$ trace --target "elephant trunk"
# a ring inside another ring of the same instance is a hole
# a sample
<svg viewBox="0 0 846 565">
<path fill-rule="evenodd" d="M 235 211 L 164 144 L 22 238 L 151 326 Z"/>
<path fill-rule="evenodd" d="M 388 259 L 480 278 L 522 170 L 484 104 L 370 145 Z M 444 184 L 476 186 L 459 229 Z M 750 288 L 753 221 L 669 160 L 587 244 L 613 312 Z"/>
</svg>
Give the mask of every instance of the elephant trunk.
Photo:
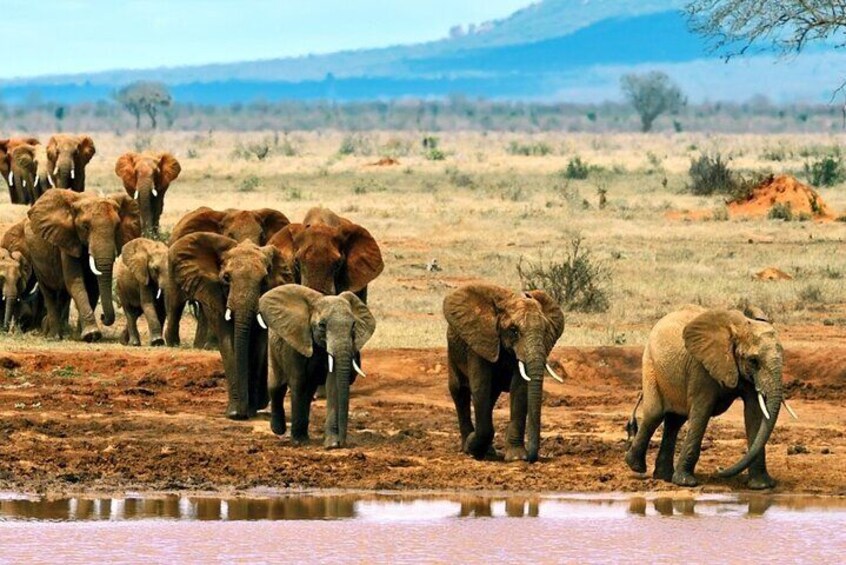
<svg viewBox="0 0 846 565">
<path fill-rule="evenodd" d="M 255 308 L 245 308 L 236 312 L 234 316 L 234 328 L 233 335 L 235 362 L 235 375 L 228 375 L 230 408 L 228 413 L 229 419 L 247 419 L 250 415 L 249 381 L 250 373 L 250 347 L 252 328 L 256 313 Z"/>
<path fill-rule="evenodd" d="M 345 349 L 338 352 L 336 350 L 335 365 L 335 373 L 337 393 L 337 414 L 338 436 L 339 446 L 344 447 L 346 443 L 348 424 L 350 389 L 350 379 L 352 368 L 353 355 L 349 349 Z"/>
<path fill-rule="evenodd" d="M 726 469 L 721 470 L 717 475 L 721 477 L 732 477 L 747 469 L 755 459 L 761 455 L 774 429 L 783 399 L 781 380 L 781 362 L 779 359 L 777 368 L 766 372 L 767 376 L 763 378 L 756 376 L 755 383 L 763 415 L 756 436 L 746 454 L 737 463 Z"/>
<path fill-rule="evenodd" d="M 75 164 L 73 159 L 69 157 L 60 157 L 55 166 L 53 171 L 50 172 L 56 188 L 73 189 L 78 171 L 76 169 Z"/>
<path fill-rule="evenodd" d="M 527 426 L 526 439 L 527 460 L 531 463 L 538 461 L 540 441 L 541 415 L 543 384 L 545 369 L 545 357 L 531 359 L 525 366 L 527 376 L 531 379 L 527 384 L 528 388 L 527 395 Z"/>
<path fill-rule="evenodd" d="M 155 215 L 155 198 L 152 193 L 155 188 L 151 178 L 149 181 L 145 181 L 137 186 L 137 197 L 139 204 L 143 230 L 145 235 L 149 236 L 158 232 L 158 219 Z"/>
<path fill-rule="evenodd" d="M 3 329 L 7 331 L 10 329 L 12 320 L 15 313 L 18 297 L 16 289 L 11 291 L 7 289 L 4 293 L 5 307 Z"/>
<path fill-rule="evenodd" d="M 101 302 L 102 312 L 101 320 L 104 325 L 109 326 L 113 325 L 115 321 L 115 316 L 114 305 L 112 296 L 113 268 L 116 255 L 114 242 L 111 238 L 104 243 L 94 245 L 90 248 L 89 265 L 90 270 L 96 275 Z M 92 308 L 96 305 L 92 304 Z"/>
</svg>

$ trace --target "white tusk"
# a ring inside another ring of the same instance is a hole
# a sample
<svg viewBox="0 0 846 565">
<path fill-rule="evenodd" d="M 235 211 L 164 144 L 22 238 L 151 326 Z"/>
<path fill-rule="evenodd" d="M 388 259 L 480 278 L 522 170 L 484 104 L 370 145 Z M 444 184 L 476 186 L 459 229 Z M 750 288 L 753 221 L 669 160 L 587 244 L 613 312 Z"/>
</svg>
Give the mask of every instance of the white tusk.
<svg viewBox="0 0 846 565">
<path fill-rule="evenodd" d="M 152 196 L 154 197 L 158 197 L 158 192 L 154 187 L 152 190 Z"/>
<path fill-rule="evenodd" d="M 262 315 L 259 312 L 256 317 L 256 319 L 258 323 L 261 328 L 266 330 L 269 328 L 268 327 L 263 319 Z"/>
<path fill-rule="evenodd" d="M 34 295 L 38 290 L 38 282 L 36 281 L 32 289 L 29 294 L 32 295 Z"/>
<path fill-rule="evenodd" d="M 783 403 L 788 412 L 791 416 L 793 418 L 796 420 L 800 420 L 796 414 L 788 404 L 785 399 L 784 401 L 783 399 Z"/>
<path fill-rule="evenodd" d="M 139 191 L 136 190 L 134 194 L 134 199 L 137 200 L 139 199 Z"/>
<path fill-rule="evenodd" d="M 763 394 L 759 392 L 758 395 L 758 399 L 759 405 L 766 419 L 768 420 L 770 419 L 770 415 L 766 407 L 766 405 Z"/>
<path fill-rule="evenodd" d="M 22 182 L 22 187 L 25 188 L 26 188 L 26 182 L 25 178 Z"/>
<path fill-rule="evenodd" d="M 71 168 L 70 172 L 70 176 L 71 180 L 74 180 L 75 178 L 75 168 Z"/>
<path fill-rule="evenodd" d="M 34 180 L 34 186 L 37 187 L 39 186 L 40 182 L 40 176 L 38 175 L 37 174 Z"/>
<path fill-rule="evenodd" d="M 333 372 L 334 366 L 334 359 L 333 355 L 329 354 L 328 357 L 328 370 L 330 373 Z"/>
<path fill-rule="evenodd" d="M 360 376 L 364 378 L 366 375 L 359 366 L 356 361 L 354 357 L 352 360 L 352 365 L 356 373 Z"/>
<path fill-rule="evenodd" d="M 521 376 L 525 381 L 530 382 L 531 380 L 526 371 L 525 365 L 522 360 L 518 360 L 518 365 L 519 371 Z"/>
<path fill-rule="evenodd" d="M 158 300 L 161 298 L 162 294 L 162 289 L 158 287 L 156 295 L 156 300 Z"/>
<path fill-rule="evenodd" d="M 225 320 L 227 321 L 231 321 L 232 317 L 232 313 L 231 309 L 227 307 L 225 311 Z"/>
<path fill-rule="evenodd" d="M 14 183 L 14 175 L 12 171 L 11 170 L 8 176 L 8 182 L 11 187 Z"/>
<path fill-rule="evenodd" d="M 51 175 L 48 172 L 47 177 L 49 185 L 51 188 L 55 187 L 55 184 Z"/>
<path fill-rule="evenodd" d="M 551 367 L 547 362 L 546 367 L 546 369 L 552 378 L 559 382 L 563 384 L 564 382 L 563 378 L 558 375 Z"/>
<path fill-rule="evenodd" d="M 52 174 L 55 176 L 57 173 L 58 175 L 58 170 L 59 168 L 58 163 L 57 163 L 54 168 L 54 170 Z"/>
<path fill-rule="evenodd" d="M 95 275 L 99 276 L 103 274 L 102 272 L 97 269 L 93 255 L 89 255 L 89 266 L 91 270 Z"/>
</svg>

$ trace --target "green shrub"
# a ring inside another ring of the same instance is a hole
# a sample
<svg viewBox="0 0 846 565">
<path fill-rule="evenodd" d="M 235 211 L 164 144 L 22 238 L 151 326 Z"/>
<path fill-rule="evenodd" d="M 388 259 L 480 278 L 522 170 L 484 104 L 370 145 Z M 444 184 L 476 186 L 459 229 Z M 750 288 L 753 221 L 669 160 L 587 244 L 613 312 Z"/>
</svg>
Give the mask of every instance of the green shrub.
<svg viewBox="0 0 846 565">
<path fill-rule="evenodd" d="M 374 152 L 374 144 L 370 137 L 360 134 L 349 134 L 344 137 L 338 150 L 339 155 L 344 155 L 371 156 Z"/>
<path fill-rule="evenodd" d="M 574 156 L 568 163 L 567 168 L 563 171 L 563 175 L 566 179 L 577 180 L 582 180 L 587 179 L 590 173 L 590 168 L 587 163 L 583 162 L 579 156 Z"/>
<path fill-rule="evenodd" d="M 517 141 L 511 141 L 509 145 L 506 148 L 507 153 L 512 155 L 533 156 L 545 156 L 552 153 L 552 148 L 546 142 L 540 142 L 524 144 Z"/>
<path fill-rule="evenodd" d="M 805 175 L 809 182 L 815 186 L 832 186 L 841 182 L 846 179 L 846 170 L 844 170 L 842 159 L 838 152 L 834 154 L 825 156 L 810 163 L 806 161 L 804 165 Z"/>
<path fill-rule="evenodd" d="M 719 154 L 714 157 L 704 154 L 697 159 L 692 159 L 689 171 L 691 182 L 687 189 L 694 195 L 711 195 L 715 193 L 731 194 L 737 189 L 737 180 Z"/>
<path fill-rule="evenodd" d="M 259 178 L 255 175 L 249 175 L 243 179 L 239 185 L 238 190 L 240 192 L 253 192 L 259 187 L 261 183 Z"/>
<path fill-rule="evenodd" d="M 777 203 L 773 205 L 768 214 L 769 219 L 788 221 L 792 221 L 794 217 L 790 203 Z"/>
<path fill-rule="evenodd" d="M 445 172 L 450 183 L 459 188 L 466 188 L 474 186 L 474 181 L 472 176 L 459 170 L 455 167 L 448 167 Z"/>
</svg>

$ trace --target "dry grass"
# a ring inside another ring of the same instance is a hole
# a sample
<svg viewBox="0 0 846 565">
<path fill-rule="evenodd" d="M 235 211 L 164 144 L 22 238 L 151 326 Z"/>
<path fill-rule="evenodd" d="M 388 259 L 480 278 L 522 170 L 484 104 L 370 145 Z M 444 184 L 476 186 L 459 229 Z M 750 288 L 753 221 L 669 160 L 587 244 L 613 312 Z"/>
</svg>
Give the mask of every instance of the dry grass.
<svg viewBox="0 0 846 565">
<path fill-rule="evenodd" d="M 198 206 L 256 208 L 270 205 L 298 221 L 311 206 L 325 205 L 369 228 L 381 243 L 387 269 L 372 286 L 369 300 L 380 324 L 372 347 L 423 347 L 443 345 L 445 328 L 439 307 L 445 294 L 466 280 L 485 279 L 516 288 L 519 257 L 554 256 L 577 232 L 596 256 L 609 264 L 613 273 L 610 311 L 603 314 L 569 314 L 562 345 L 642 343 L 652 323 L 669 310 L 688 302 L 731 307 L 746 299 L 767 309 L 777 322 L 789 324 L 845 323 L 846 291 L 837 276 L 846 270 L 841 258 L 846 225 L 840 222 L 718 221 L 689 222 L 666 219 L 666 212 L 713 208 L 719 218 L 720 197 L 700 198 L 683 193 L 691 158 L 703 151 L 723 153 L 734 169 L 799 173 L 806 158 L 846 141 L 841 135 L 738 135 L 670 134 L 636 135 L 461 133 L 439 135 L 446 161 L 425 160 L 418 133 L 384 132 L 366 134 L 376 147 L 408 143 L 412 152 L 393 167 L 367 166 L 381 155 L 379 150 L 367 157 L 339 156 L 343 132 L 290 133 L 287 137 L 297 156 L 272 150 L 265 160 L 234 158 L 235 147 L 272 138 L 272 132 L 248 133 L 163 133 L 149 139 L 151 148 L 173 151 L 182 162 L 183 173 L 168 192 L 162 225 L 166 230 L 186 212 Z M 89 190 L 111 192 L 122 189 L 112 170 L 117 156 L 137 145 L 136 136 L 97 135 L 97 154 L 88 169 Z M 587 180 L 567 180 L 560 173 L 575 155 L 594 168 Z M 541 157 L 510 155 L 510 142 L 548 144 L 553 154 Z M 772 265 L 794 275 L 794 281 L 771 283 L 752 280 L 752 273 Z M 821 190 L 822 197 L 840 214 L 846 209 L 846 192 L 843 185 Z M 4 225 L 21 218 L 24 208 L 1 204 L 0 220 Z M 436 257 L 444 270 L 429 274 L 424 265 Z M 599 188 L 607 190 L 608 207 L 598 210 Z M 15 346 L 33 344 L 33 338 L 15 338 Z M 121 319 L 108 336 L 124 326 Z"/>
</svg>

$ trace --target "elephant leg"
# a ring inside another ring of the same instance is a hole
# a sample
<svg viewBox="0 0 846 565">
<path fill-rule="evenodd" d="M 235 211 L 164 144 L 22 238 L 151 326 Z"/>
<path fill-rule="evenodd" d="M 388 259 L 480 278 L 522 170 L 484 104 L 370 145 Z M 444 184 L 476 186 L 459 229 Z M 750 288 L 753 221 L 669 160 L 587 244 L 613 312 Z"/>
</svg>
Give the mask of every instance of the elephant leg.
<svg viewBox="0 0 846 565">
<path fill-rule="evenodd" d="M 198 307 L 196 311 L 196 321 L 197 325 L 194 338 L 193 347 L 197 349 L 203 349 L 208 341 L 208 327 L 205 315 L 202 307 Z"/>
<path fill-rule="evenodd" d="M 73 300 L 78 312 L 80 322 L 82 326 L 80 336 L 83 341 L 90 342 L 98 341 L 102 338 L 102 334 L 97 324 L 92 306 L 89 300 L 89 294 L 82 269 L 77 259 L 71 258 L 62 253 L 61 261 L 65 285 Z"/>
<path fill-rule="evenodd" d="M 314 387 L 306 386 L 302 379 L 291 386 L 291 409 L 292 413 L 291 422 L 291 435 L 292 441 L 296 444 L 306 444 L 309 440 L 308 430 L 311 402 L 314 391 Z"/>
<path fill-rule="evenodd" d="M 528 460 L 528 455 L 525 446 L 525 435 L 528 401 L 528 388 L 522 378 L 512 378 L 510 392 L 510 421 L 507 430 L 507 436 L 506 440 L 507 444 L 505 456 L 505 461 Z"/>
<path fill-rule="evenodd" d="M 672 482 L 677 485 L 690 487 L 698 485 L 694 473 L 700 454 L 702 441 L 714 407 L 712 402 L 700 402 L 692 407 L 689 417 L 689 428 L 682 446 L 678 461 L 673 475 Z"/>
<path fill-rule="evenodd" d="M 471 418 L 471 395 L 469 387 L 462 384 L 459 370 L 451 361 L 449 364 L 449 389 L 455 406 L 461 438 L 461 449 L 463 452 L 468 436 L 475 430 Z"/>
<path fill-rule="evenodd" d="M 251 413 L 255 413 L 266 408 L 269 402 L 268 391 L 268 336 L 266 332 L 260 332 L 256 331 L 253 336 L 251 346 L 251 356 L 249 380 L 249 406 Z"/>
<path fill-rule="evenodd" d="M 165 338 L 166 344 L 170 347 L 178 347 L 180 343 L 179 328 L 183 313 L 186 301 L 181 297 L 177 291 L 169 288 L 165 295 L 166 322 L 165 323 Z"/>
<path fill-rule="evenodd" d="M 643 405 L 643 421 L 625 457 L 626 462 L 630 469 L 637 473 L 645 473 L 647 469 L 646 464 L 646 455 L 649 443 L 654 433 L 664 418 L 663 408 L 655 398 L 645 399 Z"/>
<path fill-rule="evenodd" d="M 758 432 L 759 428 L 762 423 L 763 417 L 755 394 L 751 393 L 743 396 L 745 430 L 747 438 L 747 447 L 751 446 Z M 769 475 L 766 465 L 766 448 L 763 448 L 759 456 L 753 460 L 748 469 L 749 476 L 747 484 L 749 488 L 758 490 L 763 489 L 769 489 L 775 486 L 775 480 Z"/>
<path fill-rule="evenodd" d="M 268 370 L 268 392 L 270 397 L 271 415 L 271 429 L 274 434 L 282 436 L 286 431 L 286 423 L 284 405 L 284 400 L 287 390 L 287 384 L 283 382 L 281 370 L 271 354 Z"/>
<path fill-rule="evenodd" d="M 674 470 L 674 465 L 675 451 L 677 439 L 679 432 L 686 419 L 684 416 L 672 413 L 666 413 L 664 419 L 662 439 L 656 460 L 656 464 L 653 474 L 653 478 L 668 482 L 672 481 Z"/>
<path fill-rule="evenodd" d="M 492 400 L 493 396 L 492 389 L 493 385 L 490 370 L 479 370 L 470 380 L 471 393 L 475 418 L 475 431 L 468 436 L 464 450 L 478 460 L 484 459 L 492 445 L 494 434 L 492 416 L 493 404 Z"/>
<path fill-rule="evenodd" d="M 152 346 L 160 346 L 165 344 L 162 334 L 162 327 L 160 321 L 159 314 L 156 307 L 154 294 L 149 289 L 145 288 L 141 290 L 141 307 L 146 320 Z"/>
<path fill-rule="evenodd" d="M 138 317 L 142 314 L 142 310 L 140 308 L 133 306 L 125 305 L 124 309 L 126 317 L 127 344 L 133 346 L 140 346 L 141 344 L 140 336 L 137 324 Z"/>
<path fill-rule="evenodd" d="M 44 306 L 47 314 L 42 323 L 42 331 L 46 336 L 57 339 L 61 339 L 62 335 L 61 309 L 56 292 L 47 289 L 42 286 L 41 293 L 44 299 Z"/>
</svg>

